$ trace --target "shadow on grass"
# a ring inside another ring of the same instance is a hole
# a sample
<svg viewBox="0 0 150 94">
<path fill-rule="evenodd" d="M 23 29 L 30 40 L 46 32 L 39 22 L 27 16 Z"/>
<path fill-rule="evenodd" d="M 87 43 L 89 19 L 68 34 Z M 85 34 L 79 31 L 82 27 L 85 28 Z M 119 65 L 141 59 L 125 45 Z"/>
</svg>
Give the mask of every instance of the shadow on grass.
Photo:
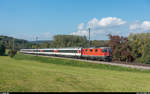
<svg viewBox="0 0 150 94">
<path fill-rule="evenodd" d="M 6 55 L 2 55 L 5 56 L 10 56 L 8 54 L 4 54 Z"/>
</svg>

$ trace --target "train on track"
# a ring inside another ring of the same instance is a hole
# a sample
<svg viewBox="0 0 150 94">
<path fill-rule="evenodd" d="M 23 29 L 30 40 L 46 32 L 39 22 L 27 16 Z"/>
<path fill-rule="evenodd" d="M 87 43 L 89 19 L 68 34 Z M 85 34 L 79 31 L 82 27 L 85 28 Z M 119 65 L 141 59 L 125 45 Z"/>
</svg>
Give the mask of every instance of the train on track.
<svg viewBox="0 0 150 94">
<path fill-rule="evenodd" d="M 80 48 L 52 48 L 36 49 L 21 49 L 20 52 L 26 54 L 30 54 L 41 55 L 56 56 L 62 56 L 66 57 L 79 58 L 87 59 L 98 60 L 111 61 L 112 59 L 112 49 L 109 47 L 98 47 L 84 48 L 78 47 Z"/>
</svg>

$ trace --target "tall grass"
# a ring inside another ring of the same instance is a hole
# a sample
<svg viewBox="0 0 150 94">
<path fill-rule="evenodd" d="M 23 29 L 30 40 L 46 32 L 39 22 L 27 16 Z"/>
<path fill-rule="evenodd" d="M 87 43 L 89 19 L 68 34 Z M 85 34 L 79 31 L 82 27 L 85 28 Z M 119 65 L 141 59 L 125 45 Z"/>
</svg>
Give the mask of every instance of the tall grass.
<svg viewBox="0 0 150 94">
<path fill-rule="evenodd" d="M 61 65 L 70 66 L 82 67 L 89 68 L 103 69 L 114 70 L 119 71 L 123 71 L 138 72 L 143 72 L 150 73 L 150 70 L 134 69 L 125 67 L 115 66 L 103 64 L 97 64 L 81 61 L 67 59 L 57 58 L 45 57 L 37 56 L 27 55 L 21 54 L 17 54 L 14 58 L 14 59 L 19 60 L 24 60 L 37 61 L 43 63 L 48 63 Z"/>
</svg>

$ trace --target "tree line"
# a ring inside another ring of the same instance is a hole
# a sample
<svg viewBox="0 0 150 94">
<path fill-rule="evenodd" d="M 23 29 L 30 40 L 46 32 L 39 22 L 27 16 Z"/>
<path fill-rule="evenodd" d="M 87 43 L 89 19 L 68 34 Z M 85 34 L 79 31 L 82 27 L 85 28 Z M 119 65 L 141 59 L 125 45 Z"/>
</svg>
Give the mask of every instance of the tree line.
<svg viewBox="0 0 150 94">
<path fill-rule="evenodd" d="M 57 48 L 72 47 L 89 47 L 89 40 L 87 40 L 86 36 L 69 35 L 56 35 L 54 36 L 52 41 L 48 41 L 44 42 L 45 41 L 41 42 L 34 42 L 34 44 L 32 44 L 32 48 Z M 109 41 L 107 40 L 91 40 L 90 42 L 90 46 L 93 47 L 99 47 L 104 46 L 105 43 Z"/>
<path fill-rule="evenodd" d="M 112 36 L 113 35 L 109 35 L 109 39 L 110 39 L 108 43 L 104 45 L 111 47 L 112 49 L 113 60 L 129 62 L 144 63 L 150 63 L 150 33 L 141 33 L 135 34 L 129 33 L 131 34 L 127 37 L 120 36 L 116 35 Z"/>
<path fill-rule="evenodd" d="M 131 62 L 146 63 L 150 63 L 150 33 L 144 33 L 132 34 L 132 33 L 127 37 L 125 37 L 117 35 L 107 35 L 109 36 L 109 40 L 91 40 L 90 42 L 90 46 L 93 47 L 100 47 L 107 46 L 112 48 L 112 53 L 114 62 L 115 61 Z M 15 50 L 18 50 L 22 48 L 55 48 L 74 47 L 89 47 L 89 41 L 85 36 L 69 35 L 55 35 L 52 41 L 34 42 L 30 42 L 25 40 L 15 39 Z M 14 39 L 11 37 L 4 36 L 0 36 L 0 55 L 4 55 L 5 49 L 11 49 L 13 48 L 12 44 Z"/>
<path fill-rule="evenodd" d="M 4 45 L 6 48 L 6 49 L 14 49 L 18 50 L 22 48 L 31 48 L 32 47 L 32 43 L 29 42 L 29 41 L 21 39 L 17 39 L 12 37 L 4 36 L 0 35 L 0 43 Z M 13 48 L 13 47 L 14 47 L 15 48 Z"/>
</svg>

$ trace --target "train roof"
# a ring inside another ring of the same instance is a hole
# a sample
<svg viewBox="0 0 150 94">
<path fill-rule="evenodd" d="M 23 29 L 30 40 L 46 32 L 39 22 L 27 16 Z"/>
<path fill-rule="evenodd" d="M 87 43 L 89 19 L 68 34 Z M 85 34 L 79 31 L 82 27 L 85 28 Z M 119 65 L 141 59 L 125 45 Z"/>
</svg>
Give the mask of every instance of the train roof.
<svg viewBox="0 0 150 94">
<path fill-rule="evenodd" d="M 72 50 L 81 49 L 81 47 L 76 48 L 78 47 L 74 48 L 69 47 L 71 48 L 67 47 L 69 48 L 42 48 L 30 49 L 20 49 L 23 50 L 57 50 L 55 49 L 60 50 L 62 49 L 63 50 Z"/>
<path fill-rule="evenodd" d="M 87 48 L 91 49 L 90 48 L 92 49 L 97 48 L 103 48 L 101 49 L 106 48 L 112 48 L 110 47 L 84 47 Z"/>
<path fill-rule="evenodd" d="M 76 47 L 70 48 L 72 47 L 68 47 L 66 48 L 42 48 L 30 49 L 20 49 L 23 50 L 57 50 L 55 49 L 60 50 L 62 49 L 63 50 L 75 50 L 84 48 L 82 47 Z M 98 48 L 104 49 L 105 48 L 112 48 L 110 47 L 84 47 L 85 48 L 91 49 Z"/>
</svg>

